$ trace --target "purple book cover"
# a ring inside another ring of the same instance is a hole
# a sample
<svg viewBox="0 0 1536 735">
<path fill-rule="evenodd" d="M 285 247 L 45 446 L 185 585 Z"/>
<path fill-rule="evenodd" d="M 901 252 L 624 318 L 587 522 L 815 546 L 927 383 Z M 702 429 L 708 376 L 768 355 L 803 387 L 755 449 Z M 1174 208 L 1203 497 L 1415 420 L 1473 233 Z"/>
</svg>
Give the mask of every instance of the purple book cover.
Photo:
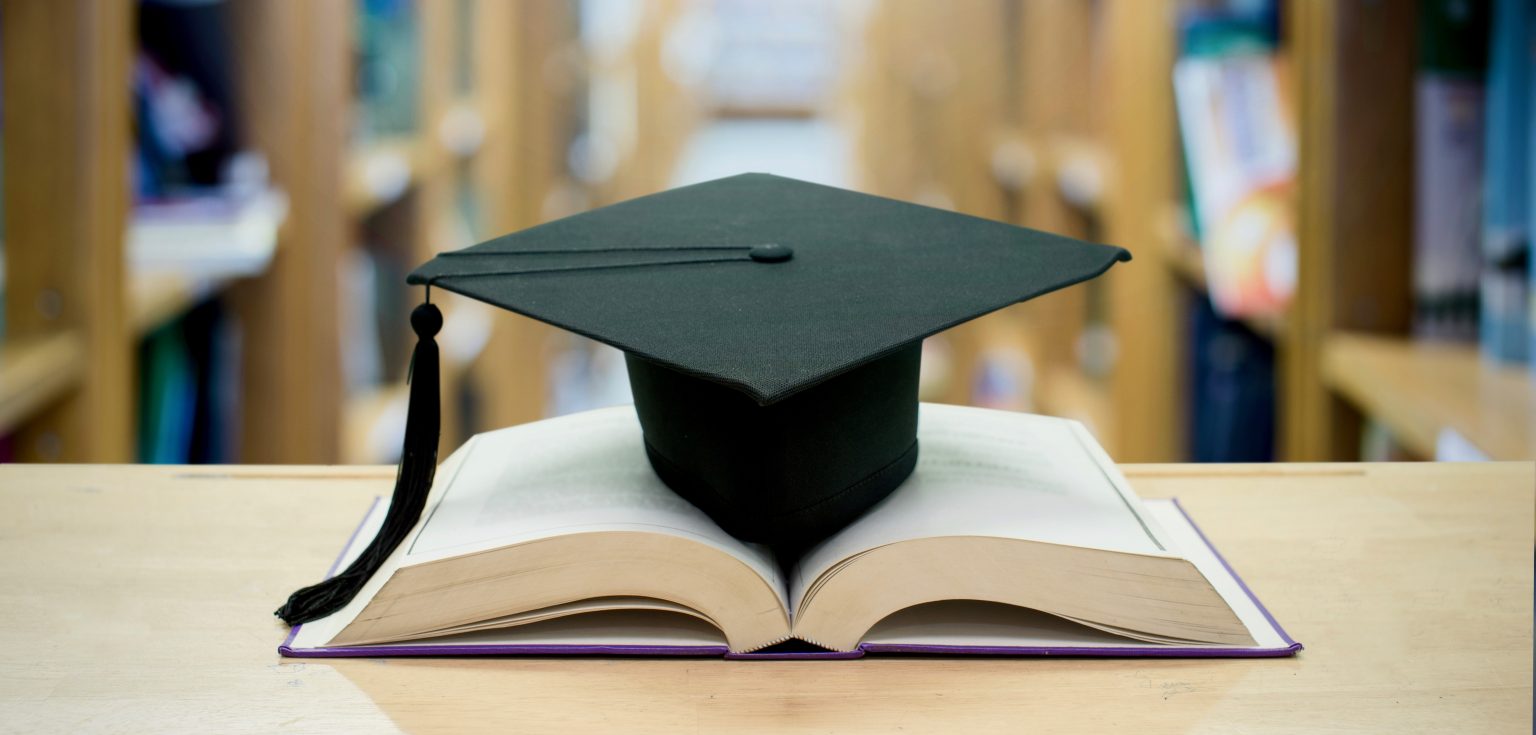
<svg viewBox="0 0 1536 735">
<path fill-rule="evenodd" d="M 815 651 L 731 653 L 726 645 L 539 645 L 453 644 L 381 645 L 319 648 L 296 648 L 292 645 L 303 625 L 293 627 L 278 649 L 280 655 L 297 658 L 333 658 L 419 656 L 588 655 L 714 657 L 738 660 L 858 659 L 868 654 L 894 654 L 1006 656 L 1048 656 L 1150 658 L 1248 658 L 1293 656 L 1302 649 L 1302 645 L 1290 637 L 1206 537 L 1180 504 L 1174 499 L 1175 508 L 1280 638 L 1285 645 L 1268 647 L 1193 646 L 1059 646 L 1039 647 L 1017 646 L 968 646 L 885 643 L 863 643 L 854 651 Z M 326 576 L 335 574 L 345 553 L 355 540 L 358 530 L 354 531 Z"/>
</svg>

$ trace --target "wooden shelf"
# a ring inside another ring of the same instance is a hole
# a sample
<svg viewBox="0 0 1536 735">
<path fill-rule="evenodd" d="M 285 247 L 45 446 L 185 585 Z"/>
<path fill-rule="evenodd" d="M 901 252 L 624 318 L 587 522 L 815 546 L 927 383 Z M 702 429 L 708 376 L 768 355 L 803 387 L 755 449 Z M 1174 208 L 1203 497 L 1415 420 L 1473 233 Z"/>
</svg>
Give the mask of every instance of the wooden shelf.
<svg viewBox="0 0 1536 735">
<path fill-rule="evenodd" d="M 224 280 L 199 278 L 172 272 L 136 274 L 129 281 L 130 323 L 134 335 L 142 336 L 187 310 L 199 302 L 221 290 L 227 284 Z"/>
<path fill-rule="evenodd" d="M 1206 274 L 1203 254 L 1197 245 L 1187 241 L 1183 243 L 1173 243 L 1167 248 L 1164 259 L 1170 269 L 1191 287 L 1203 293 L 1207 288 Z"/>
<path fill-rule="evenodd" d="M 343 197 L 346 210 L 355 217 L 365 216 L 400 199 L 411 187 L 445 165 L 448 157 L 442 147 L 435 144 L 435 136 L 412 136 L 388 138 L 357 145 L 347 156 Z"/>
<path fill-rule="evenodd" d="M 269 270 L 280 241 L 279 232 L 287 218 L 288 206 L 286 193 L 271 189 L 252 202 L 242 203 L 234 216 L 160 215 L 138 213 L 131 219 L 127 246 L 129 325 L 133 334 L 139 337 L 217 293 L 239 278 L 260 276 Z M 216 201 L 188 201 L 175 207 L 219 206 Z"/>
<path fill-rule="evenodd" d="M 1387 427 L 1407 449 L 1425 458 L 1433 458 L 1442 432 L 1454 431 L 1494 460 L 1528 460 L 1536 457 L 1536 383 L 1526 370 L 1493 364 L 1481 359 L 1474 347 L 1357 334 L 1341 333 L 1330 336 L 1324 343 L 1322 354 L 1322 375 L 1329 388 Z"/>
<path fill-rule="evenodd" d="M 49 336 L 14 340 L 0 344 L 0 433 L 8 433 L 36 412 L 62 396 L 80 381 L 84 372 L 85 347 L 83 339 L 75 332 L 63 332 Z"/>
</svg>

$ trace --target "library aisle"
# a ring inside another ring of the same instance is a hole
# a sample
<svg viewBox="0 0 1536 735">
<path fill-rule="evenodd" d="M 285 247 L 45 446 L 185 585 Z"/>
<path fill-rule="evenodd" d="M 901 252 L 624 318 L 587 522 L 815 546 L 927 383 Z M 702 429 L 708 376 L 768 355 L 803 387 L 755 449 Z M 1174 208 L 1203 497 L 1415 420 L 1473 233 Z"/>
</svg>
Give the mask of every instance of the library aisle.
<svg viewBox="0 0 1536 735">
<path fill-rule="evenodd" d="M 994 313 L 923 345 L 922 398 L 1081 420 L 1117 461 L 1536 460 L 1532 231 L 1536 215 L 1535 18 L 1519 0 L 1427 0 L 1415 3 L 1196 0 L 822 2 L 815 0 L 348 0 L 333 3 L 109 1 L 9 5 L 0 36 L 3 71 L 3 311 L 0 335 L 0 461 L 387 464 L 398 460 L 408 399 L 409 311 L 420 296 L 403 277 L 434 254 L 652 192 L 749 171 L 770 172 L 1128 248 L 1135 259 L 1104 278 Z M 620 352 L 446 293 L 440 453 L 480 431 L 632 400 Z"/>
</svg>

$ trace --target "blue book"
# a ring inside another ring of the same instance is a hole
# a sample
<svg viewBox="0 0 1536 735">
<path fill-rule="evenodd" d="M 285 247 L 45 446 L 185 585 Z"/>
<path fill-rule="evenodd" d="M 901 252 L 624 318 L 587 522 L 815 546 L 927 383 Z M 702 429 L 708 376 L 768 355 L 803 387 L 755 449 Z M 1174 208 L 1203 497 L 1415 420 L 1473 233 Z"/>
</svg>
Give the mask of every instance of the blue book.
<svg viewBox="0 0 1536 735">
<path fill-rule="evenodd" d="M 1485 357 L 1505 362 L 1526 362 L 1534 336 L 1530 325 L 1530 255 L 1533 209 L 1533 162 L 1536 150 L 1533 134 L 1532 106 L 1536 91 L 1533 85 L 1532 56 L 1536 47 L 1536 16 L 1526 0 L 1500 0 L 1495 4 L 1487 82 L 1482 228 L 1482 268 L 1480 290 L 1480 343 Z"/>
<path fill-rule="evenodd" d="M 1525 113 L 1524 130 L 1526 138 L 1526 216 L 1527 220 L 1526 231 L 1528 290 L 1526 321 L 1528 340 L 1527 357 L 1536 356 L 1536 299 L 1530 296 L 1536 294 L 1536 267 L 1529 262 L 1536 252 L 1536 118 L 1536 79 L 1536 14 L 1527 3 L 1515 0 L 1501 4 L 1510 6 L 1523 15 L 1519 27 L 1523 28 L 1523 44 L 1517 43 L 1523 51 L 1522 63 L 1525 71 Z M 1536 359 L 1528 359 L 1529 364 L 1536 369 Z"/>
</svg>

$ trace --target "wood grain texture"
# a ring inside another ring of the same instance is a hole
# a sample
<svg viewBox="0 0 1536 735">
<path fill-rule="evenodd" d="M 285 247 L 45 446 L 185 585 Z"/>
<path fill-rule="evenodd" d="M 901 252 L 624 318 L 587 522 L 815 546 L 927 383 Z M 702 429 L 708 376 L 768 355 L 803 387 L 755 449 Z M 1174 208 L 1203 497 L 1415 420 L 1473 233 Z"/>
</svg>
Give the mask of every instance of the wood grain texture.
<svg viewBox="0 0 1536 735">
<path fill-rule="evenodd" d="M 29 338 L 12 339 L 0 344 L 0 432 L 10 432 L 35 413 L 76 388 L 84 372 L 85 354 L 84 342 L 75 331 L 63 331 L 52 334 Z"/>
<path fill-rule="evenodd" d="M 242 325 L 242 423 L 240 457 L 252 462 L 333 462 L 339 457 L 341 436 L 341 371 L 338 314 L 338 261 L 348 237 L 343 195 L 345 153 L 350 121 L 346 106 L 337 103 L 349 98 L 352 9 L 346 3 L 297 0 L 242 0 L 232 4 L 239 88 L 250 143 L 268 157 L 274 183 L 288 194 L 290 206 L 272 265 L 263 276 L 230 289 L 230 302 Z"/>
<path fill-rule="evenodd" d="M 1401 333 L 1408 328 L 1410 315 L 1411 214 L 1413 203 L 1413 138 L 1414 4 L 1362 0 L 1300 0 L 1289 5 L 1288 25 L 1292 32 L 1298 118 L 1298 285 L 1285 330 L 1285 349 L 1281 356 L 1281 454 L 1289 460 L 1343 459 L 1359 456 L 1358 417 L 1329 393 L 1322 376 L 1322 344 L 1335 329 Z"/>
<path fill-rule="evenodd" d="M 1134 461 L 1170 461 L 1184 455 L 1186 413 L 1184 362 L 1185 301 L 1173 271 L 1163 266 L 1159 235 L 1168 202 L 1181 196 L 1179 151 L 1170 78 L 1175 50 L 1171 27 L 1175 5 L 1167 0 L 1111 0 L 1103 6 L 1107 54 L 1106 93 L 1103 115 L 1107 144 L 1116 165 L 1106 198 L 1105 241 L 1130 249 L 1136 260 L 1115 268 L 1103 278 L 1109 293 L 1109 313 L 1119 351 L 1112 378 L 1112 404 L 1116 413 L 1115 456 Z"/>
<path fill-rule="evenodd" d="M 456 249 L 465 243 L 455 242 L 454 221 L 457 215 L 456 198 L 461 168 L 450 164 L 451 154 L 443 142 L 442 129 L 446 113 L 455 102 L 456 25 L 457 3 L 437 2 L 421 4 L 416 11 L 416 26 L 420 41 L 420 83 L 419 116 L 421 127 L 417 134 L 418 155 L 423 159 L 416 178 L 414 195 L 408 199 L 407 205 L 415 208 L 409 217 L 414 230 L 411 234 L 407 258 L 411 267 L 428 261 L 442 251 Z M 459 400 L 465 368 L 444 349 L 440 358 L 439 394 L 440 408 L 439 456 L 444 457 L 468 438 L 463 431 Z M 467 304 L 466 299 L 440 290 L 433 298 L 443 310 L 446 324 L 456 307 Z M 412 288 L 408 293 L 408 305 L 413 307 L 422 294 L 421 290 Z M 407 322 L 401 326 L 411 335 L 407 344 L 414 344 L 416 340 Z"/>
<path fill-rule="evenodd" d="M 553 33 L 539 33 L 545 22 L 558 21 L 557 9 L 545 0 L 515 4 L 484 0 L 476 7 L 475 44 L 477 96 L 495 126 L 473 164 L 476 181 L 484 194 L 485 237 L 496 236 L 521 230 L 543 222 L 543 206 L 557 186 L 558 169 L 556 155 L 567 147 L 554 115 L 568 100 L 551 89 L 547 77 L 559 71 L 557 46 L 561 39 Z M 561 332 L 555 328 L 504 310 L 494 309 L 492 334 L 480 357 L 469 369 L 469 378 L 477 387 L 480 426 L 509 426 L 545 417 L 548 388 L 547 366 L 554 353 L 552 342 Z M 564 24 L 554 22 L 554 29 L 566 29 Z"/>
<path fill-rule="evenodd" d="M 127 165 L 130 157 L 130 71 L 132 56 L 134 5 L 126 0 L 62 0 L 58 2 L 5 2 L 0 45 L 3 55 L 3 128 L 7 338 L 39 338 L 73 329 L 84 344 L 79 385 L 33 417 L 17 435 L 17 455 L 30 460 L 127 461 L 133 454 L 133 344 L 128 315 L 124 256 L 129 194 Z"/>
<path fill-rule="evenodd" d="M 1007 53 L 1018 57 L 1018 67 L 1013 73 L 1021 88 L 1008 93 L 1018 100 L 1019 125 L 1034 154 L 1034 177 L 1020 192 L 1016 224 L 1061 235 L 1093 241 L 1102 240 L 1092 217 L 1063 198 L 1059 181 L 1073 150 L 1072 140 L 1088 141 L 1095 132 L 1094 102 L 1104 91 L 1094 87 L 1094 6 L 1070 0 L 1034 0 L 986 25 L 991 28 L 1004 27 L 1004 33 L 992 32 Z M 1088 323 L 1090 292 L 1106 286 L 1098 279 L 1036 298 L 1004 312 L 1014 321 L 1013 327 L 1024 337 L 1036 377 L 1033 401 L 1024 406 L 1057 415 L 1080 412 L 1084 407 L 1074 392 L 1057 393 L 1062 383 L 1049 378 L 1076 372 L 1075 386 L 1094 382 L 1081 370 L 1078 341 Z M 1117 452 L 1118 435 L 1098 430 L 1111 452 Z M 1017 14 L 1015 27 L 1006 29 L 1001 20 Z M 1108 426 L 1101 415 L 1095 429 Z"/>
<path fill-rule="evenodd" d="M 1536 387 L 1526 369 L 1490 363 L 1481 359 L 1475 346 L 1418 342 L 1407 339 L 1343 333 L 1330 336 L 1322 346 L 1323 376 L 1329 387 L 1390 429 L 1395 438 L 1420 457 L 1433 458 L 1441 431 L 1453 430 L 1495 460 L 1528 460 L 1536 458 Z"/>
<path fill-rule="evenodd" d="M 553 731 L 604 729 L 646 732 L 1015 732 L 1025 728 L 1089 732 L 1524 731 L 1531 722 L 1533 492 L 1536 470 L 1531 464 L 1126 466 L 1131 482 L 1146 497 L 1176 496 L 1305 651 L 1292 660 L 1136 660 L 883 658 L 849 662 L 733 662 L 702 660 L 542 658 L 300 661 L 280 659 L 274 649 L 285 633 L 268 613 L 293 588 L 319 576 L 375 496 L 388 492 L 393 468 L 0 466 L 0 724 L 21 731 L 145 730 L 210 732 Z"/>
</svg>

